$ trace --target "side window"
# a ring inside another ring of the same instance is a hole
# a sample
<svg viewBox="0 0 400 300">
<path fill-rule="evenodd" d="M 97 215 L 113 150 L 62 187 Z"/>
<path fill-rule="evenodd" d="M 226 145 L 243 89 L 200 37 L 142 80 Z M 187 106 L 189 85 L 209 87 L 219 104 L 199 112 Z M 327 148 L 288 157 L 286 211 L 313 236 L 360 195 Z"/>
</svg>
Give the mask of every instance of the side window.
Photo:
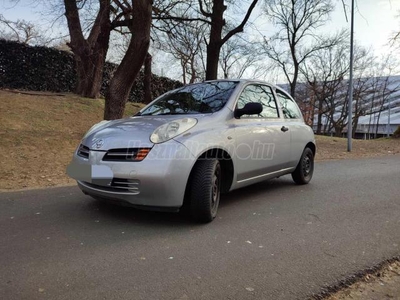
<svg viewBox="0 0 400 300">
<path fill-rule="evenodd" d="M 263 110 L 258 117 L 267 118 L 278 118 L 279 116 L 276 103 L 274 96 L 270 87 L 262 85 L 247 85 L 240 96 L 238 101 L 237 106 L 240 109 L 244 107 L 246 103 L 252 102 L 261 103 L 263 106 Z"/>
<path fill-rule="evenodd" d="M 292 99 L 282 92 L 278 90 L 277 89 L 277 94 L 278 100 L 282 109 L 283 114 L 285 119 L 302 119 L 302 115 L 296 103 Z"/>
</svg>

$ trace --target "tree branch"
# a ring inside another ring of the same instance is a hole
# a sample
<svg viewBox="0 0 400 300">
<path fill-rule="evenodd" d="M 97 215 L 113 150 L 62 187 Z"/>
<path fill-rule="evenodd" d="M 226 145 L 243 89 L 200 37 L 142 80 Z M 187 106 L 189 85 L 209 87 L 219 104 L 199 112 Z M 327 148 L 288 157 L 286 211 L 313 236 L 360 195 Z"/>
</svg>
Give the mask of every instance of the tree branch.
<svg viewBox="0 0 400 300">
<path fill-rule="evenodd" d="M 253 0 L 245 16 L 240 25 L 228 32 L 221 42 L 223 44 L 227 42 L 232 36 L 240 32 L 243 32 L 244 27 L 248 20 L 252 12 L 258 1 L 259 0 Z"/>
<path fill-rule="evenodd" d="M 205 10 L 203 6 L 203 4 L 202 0 L 198 0 L 199 4 L 200 11 L 202 15 L 208 18 L 211 18 L 212 14 L 206 11 Z"/>
</svg>

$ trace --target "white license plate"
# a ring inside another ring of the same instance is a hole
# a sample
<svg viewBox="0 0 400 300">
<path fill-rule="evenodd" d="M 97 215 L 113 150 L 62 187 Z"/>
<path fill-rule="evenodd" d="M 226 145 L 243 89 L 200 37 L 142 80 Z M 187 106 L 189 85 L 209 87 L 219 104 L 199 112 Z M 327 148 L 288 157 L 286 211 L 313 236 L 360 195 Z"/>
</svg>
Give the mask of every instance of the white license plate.
<svg viewBox="0 0 400 300">
<path fill-rule="evenodd" d="M 107 166 L 102 165 L 98 165 L 80 164 L 74 162 L 67 166 L 67 174 L 72 178 L 76 180 L 87 182 L 98 185 L 106 186 L 110 185 L 113 178 L 113 173 L 111 169 Z"/>
</svg>

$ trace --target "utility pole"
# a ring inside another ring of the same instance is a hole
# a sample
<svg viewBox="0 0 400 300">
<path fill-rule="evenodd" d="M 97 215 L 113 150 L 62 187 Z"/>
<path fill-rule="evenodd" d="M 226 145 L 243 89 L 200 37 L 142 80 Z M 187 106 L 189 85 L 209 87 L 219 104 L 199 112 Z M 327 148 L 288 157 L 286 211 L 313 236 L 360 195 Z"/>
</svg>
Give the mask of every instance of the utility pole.
<svg viewBox="0 0 400 300">
<path fill-rule="evenodd" d="M 389 101 L 388 108 L 388 116 L 387 131 L 387 137 L 390 137 L 391 126 L 390 122 L 391 114 L 391 102 L 390 95 L 388 101 Z"/>
<path fill-rule="evenodd" d="M 352 0 L 351 11 L 351 30 L 350 51 L 350 70 L 349 89 L 348 110 L 348 130 L 347 134 L 348 142 L 347 152 L 351 152 L 352 148 L 352 130 L 353 132 L 352 125 L 352 118 L 353 112 L 352 108 L 353 96 L 353 73 L 354 51 L 354 0 Z"/>
</svg>

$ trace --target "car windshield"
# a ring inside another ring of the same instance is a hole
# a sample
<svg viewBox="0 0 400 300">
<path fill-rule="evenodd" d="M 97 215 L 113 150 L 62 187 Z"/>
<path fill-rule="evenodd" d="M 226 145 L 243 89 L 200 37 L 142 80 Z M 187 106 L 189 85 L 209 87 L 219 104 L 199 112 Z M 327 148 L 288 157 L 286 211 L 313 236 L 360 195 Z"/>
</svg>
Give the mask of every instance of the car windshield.
<svg viewBox="0 0 400 300">
<path fill-rule="evenodd" d="M 213 113 L 222 109 L 228 100 L 238 83 L 235 81 L 217 81 L 215 82 L 208 82 L 185 86 L 181 88 L 165 94 L 162 96 L 154 103 L 141 112 L 140 115 L 144 116 L 149 115 L 163 115 L 186 114 L 196 114 Z"/>
</svg>

